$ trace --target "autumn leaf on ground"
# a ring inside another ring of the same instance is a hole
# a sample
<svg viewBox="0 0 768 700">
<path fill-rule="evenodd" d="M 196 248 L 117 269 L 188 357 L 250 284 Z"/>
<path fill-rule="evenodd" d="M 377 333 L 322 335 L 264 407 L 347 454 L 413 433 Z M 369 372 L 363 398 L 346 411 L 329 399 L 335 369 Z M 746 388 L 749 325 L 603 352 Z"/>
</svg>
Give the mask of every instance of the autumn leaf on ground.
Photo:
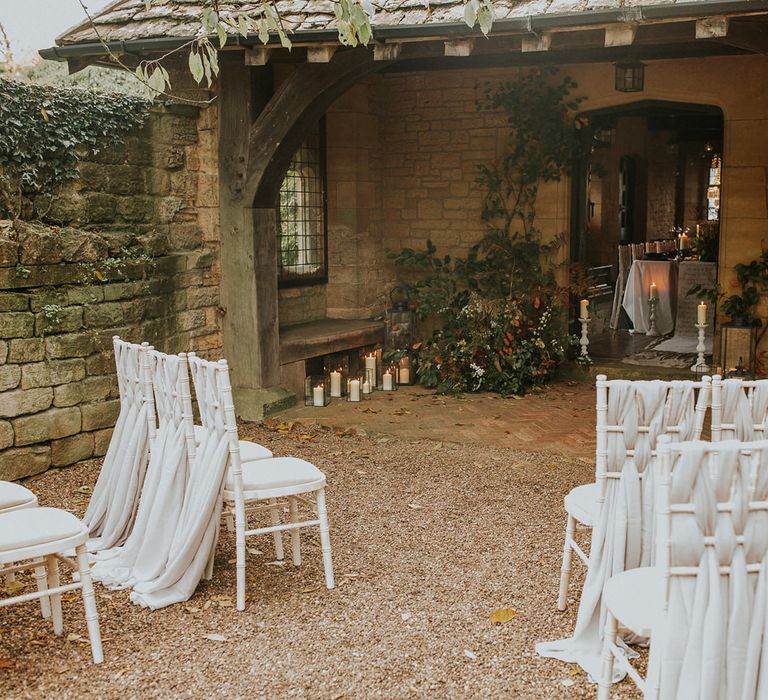
<svg viewBox="0 0 768 700">
<path fill-rule="evenodd" d="M 4 590 L 8 595 L 13 595 L 19 592 L 25 588 L 24 584 L 17 580 L 13 580 L 8 582 Z"/>
<path fill-rule="evenodd" d="M 88 495 L 92 493 L 93 489 L 89 486 L 83 485 L 78 488 L 76 492 L 80 494 L 84 494 Z"/>
<path fill-rule="evenodd" d="M 9 669 L 13 668 L 14 664 L 10 659 L 0 658 L 0 669 Z"/>
<path fill-rule="evenodd" d="M 492 622 L 499 624 L 508 622 L 515 618 L 518 614 L 516 610 L 509 608 L 499 608 L 492 612 L 489 617 Z"/>
</svg>

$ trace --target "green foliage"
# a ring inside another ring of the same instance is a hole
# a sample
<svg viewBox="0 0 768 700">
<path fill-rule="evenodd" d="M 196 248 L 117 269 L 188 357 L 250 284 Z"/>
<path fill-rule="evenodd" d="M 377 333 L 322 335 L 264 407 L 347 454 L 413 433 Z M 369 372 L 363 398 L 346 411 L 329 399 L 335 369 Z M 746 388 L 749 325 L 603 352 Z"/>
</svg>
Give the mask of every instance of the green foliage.
<svg viewBox="0 0 768 700">
<path fill-rule="evenodd" d="M 759 327 L 763 325 L 761 320 L 757 317 L 756 308 L 760 302 L 768 293 L 768 250 L 764 250 L 759 258 L 748 263 L 740 263 L 735 265 L 736 281 L 739 291 L 735 294 L 727 295 L 719 284 L 712 288 L 706 288 L 698 284 L 693 286 L 686 294 L 709 300 L 713 304 L 720 302 L 720 308 L 729 318 L 730 322 L 736 325 L 748 325 Z"/>
<path fill-rule="evenodd" d="M 487 390 L 518 395 L 550 378 L 577 339 L 567 334 L 565 312 L 568 291 L 557 284 L 555 255 L 563 242 L 563 236 L 545 244 L 536 226 L 536 201 L 540 183 L 561 179 L 584 147 L 571 116 L 581 100 L 569 97 L 575 83 L 569 78 L 558 80 L 554 69 L 536 69 L 494 89 L 488 88 L 479 109 L 503 110 L 511 129 L 507 150 L 497 164 L 480 166 L 478 181 L 484 192 L 481 216 L 488 229 L 486 235 L 462 257 L 439 256 L 431 240 L 424 251 L 409 249 L 389 254 L 403 274 L 395 291 L 407 299 L 418 317 L 438 325 L 437 331 L 417 344 L 419 351 L 419 377 L 424 385 L 448 392 Z"/>
<path fill-rule="evenodd" d="M 0 135 L 0 216 L 17 218 L 34 207 L 33 201 L 41 195 L 52 196 L 62 184 L 78 177 L 78 161 L 83 157 L 120 142 L 127 133 L 143 125 L 148 114 L 146 101 L 126 95 L 108 95 L 70 88 L 55 88 L 24 84 L 16 81 L 0 79 L 0 121 L 3 125 Z"/>
</svg>

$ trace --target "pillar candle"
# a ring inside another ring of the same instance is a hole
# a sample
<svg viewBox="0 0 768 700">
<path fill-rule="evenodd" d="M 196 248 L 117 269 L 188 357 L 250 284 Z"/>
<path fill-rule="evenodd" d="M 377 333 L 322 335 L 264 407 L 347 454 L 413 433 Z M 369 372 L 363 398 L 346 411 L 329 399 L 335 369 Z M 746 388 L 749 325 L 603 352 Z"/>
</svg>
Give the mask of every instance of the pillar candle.
<svg viewBox="0 0 768 700">
<path fill-rule="evenodd" d="M 399 374 L 399 384 L 410 384 L 410 368 L 401 368 Z"/>
<path fill-rule="evenodd" d="M 360 381 L 356 379 L 350 381 L 350 401 L 361 401 L 360 392 Z"/>
<path fill-rule="evenodd" d="M 706 304 L 702 301 L 697 308 L 697 314 L 698 324 L 702 325 L 706 324 L 707 316 L 707 308 Z"/>
<path fill-rule="evenodd" d="M 364 394 L 368 394 L 372 393 L 372 386 L 370 381 L 366 378 L 362 385 L 362 393 Z"/>
<path fill-rule="evenodd" d="M 650 299 L 657 299 L 657 288 L 656 284 L 652 282 L 650 286 Z"/>
<path fill-rule="evenodd" d="M 341 374 L 340 370 L 338 371 L 332 371 L 330 374 L 330 393 L 331 397 L 341 397 Z"/>
<path fill-rule="evenodd" d="M 393 391 L 393 378 L 391 373 L 388 369 L 383 375 L 383 390 L 388 391 Z"/>
<path fill-rule="evenodd" d="M 320 407 L 324 406 L 324 389 L 322 385 L 319 385 L 313 389 L 313 406 Z"/>
<path fill-rule="evenodd" d="M 579 319 L 587 319 L 589 316 L 588 308 L 589 304 L 589 301 L 585 299 L 580 300 L 580 312 Z"/>
<path fill-rule="evenodd" d="M 371 355 L 366 355 L 365 360 L 365 370 L 373 370 L 373 376 L 376 377 L 376 358 L 375 354 L 369 354 Z"/>
</svg>

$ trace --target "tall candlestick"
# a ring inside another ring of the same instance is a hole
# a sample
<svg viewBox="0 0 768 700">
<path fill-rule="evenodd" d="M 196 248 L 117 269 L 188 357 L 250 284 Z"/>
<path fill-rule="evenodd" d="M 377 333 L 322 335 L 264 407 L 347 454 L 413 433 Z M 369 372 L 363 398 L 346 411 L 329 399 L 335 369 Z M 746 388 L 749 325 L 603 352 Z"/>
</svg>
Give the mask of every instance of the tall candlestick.
<svg viewBox="0 0 768 700">
<path fill-rule="evenodd" d="M 704 325 L 707 321 L 707 305 L 702 301 L 697 308 L 697 320 L 699 325 Z"/>
<path fill-rule="evenodd" d="M 332 371 L 330 374 L 330 396 L 336 398 L 341 397 L 341 371 L 339 370 L 337 371 Z"/>
<path fill-rule="evenodd" d="M 702 303 L 698 306 L 699 323 L 695 324 L 698 330 L 697 356 L 697 360 L 690 368 L 692 372 L 703 374 L 710 371 L 710 368 L 706 362 L 705 355 L 705 330 L 707 326 L 706 322 L 701 323 L 701 307 L 704 306 L 704 317 L 706 317 L 706 305 Z"/>
<path fill-rule="evenodd" d="M 583 298 L 580 302 L 580 310 L 579 319 L 585 319 L 589 318 L 589 313 L 588 309 L 589 305 L 589 300 Z"/>
</svg>

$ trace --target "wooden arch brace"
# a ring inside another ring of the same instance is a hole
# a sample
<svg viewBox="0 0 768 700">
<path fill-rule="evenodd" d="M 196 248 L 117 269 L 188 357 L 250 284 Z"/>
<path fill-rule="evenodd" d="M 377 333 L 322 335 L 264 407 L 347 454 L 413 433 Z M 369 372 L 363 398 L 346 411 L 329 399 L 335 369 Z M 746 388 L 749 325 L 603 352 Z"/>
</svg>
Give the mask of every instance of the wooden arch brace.
<svg viewBox="0 0 768 700">
<path fill-rule="evenodd" d="M 234 52 L 223 54 L 219 84 L 219 219 L 221 242 L 221 304 L 224 310 L 223 323 L 224 352 L 231 366 L 238 416 L 247 419 L 259 419 L 269 407 L 287 399 L 280 387 L 276 230 L 276 203 L 281 181 L 293 155 L 307 132 L 337 98 L 365 76 L 387 66 L 387 61 L 374 61 L 373 52 L 366 48 L 340 50 L 326 63 L 301 63 L 271 96 L 268 89 L 270 72 L 265 67 L 246 67 L 243 57 Z"/>
</svg>

